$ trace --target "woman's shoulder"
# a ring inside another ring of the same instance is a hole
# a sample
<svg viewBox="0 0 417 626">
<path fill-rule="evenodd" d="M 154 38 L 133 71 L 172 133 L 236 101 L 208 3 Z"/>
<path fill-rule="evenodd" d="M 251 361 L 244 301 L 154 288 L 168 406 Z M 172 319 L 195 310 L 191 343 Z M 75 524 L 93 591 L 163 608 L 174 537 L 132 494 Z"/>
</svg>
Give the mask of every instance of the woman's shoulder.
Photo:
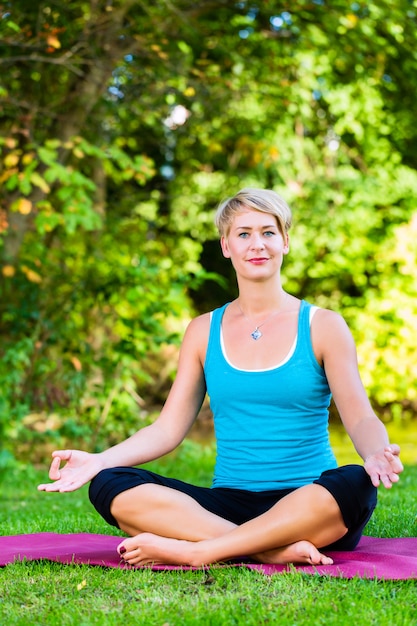
<svg viewBox="0 0 417 626">
<path fill-rule="evenodd" d="M 339 346 L 349 344 L 353 341 L 352 334 L 343 316 L 334 310 L 318 307 L 315 312 L 311 323 L 313 337 L 323 350 L 329 349 L 331 350 L 335 349 Z"/>
<path fill-rule="evenodd" d="M 189 344 L 194 345 L 197 349 L 202 348 L 207 344 L 210 329 L 211 311 L 197 316 L 191 320 L 186 329 L 183 340 L 183 344 Z"/>
<path fill-rule="evenodd" d="M 193 334 L 206 333 L 209 331 L 211 320 L 214 315 L 218 314 L 222 315 L 223 311 L 229 305 L 227 303 L 211 311 L 209 311 L 199 315 L 192 319 L 188 326 L 187 331 Z"/>
<path fill-rule="evenodd" d="M 330 355 L 347 355 L 354 347 L 353 337 L 347 324 L 342 315 L 337 312 L 329 309 L 317 307 L 311 322 L 311 335 L 313 344 L 313 348 L 318 362 L 322 364 Z"/>
<path fill-rule="evenodd" d="M 333 327 L 347 326 L 346 322 L 343 316 L 339 313 L 331 309 L 323 308 L 317 305 L 307 303 L 314 311 L 314 317 L 320 325 L 324 325 L 329 324 Z"/>
<path fill-rule="evenodd" d="M 184 336 L 184 340 L 186 340 L 190 337 L 194 339 L 199 335 L 204 332 L 209 328 L 210 322 L 210 312 L 205 313 L 195 317 L 190 321 L 186 329 Z"/>
<path fill-rule="evenodd" d="M 187 342 L 193 342 L 205 353 L 207 346 L 212 318 L 217 315 L 221 318 L 225 309 L 229 303 L 227 303 L 211 311 L 199 315 L 192 319 L 187 328 L 184 338 Z"/>
<path fill-rule="evenodd" d="M 188 325 L 184 337 L 182 344 L 181 351 L 197 357 L 202 365 L 205 361 L 205 357 L 207 349 L 210 331 L 212 312 L 207 312 L 193 318 Z"/>
</svg>

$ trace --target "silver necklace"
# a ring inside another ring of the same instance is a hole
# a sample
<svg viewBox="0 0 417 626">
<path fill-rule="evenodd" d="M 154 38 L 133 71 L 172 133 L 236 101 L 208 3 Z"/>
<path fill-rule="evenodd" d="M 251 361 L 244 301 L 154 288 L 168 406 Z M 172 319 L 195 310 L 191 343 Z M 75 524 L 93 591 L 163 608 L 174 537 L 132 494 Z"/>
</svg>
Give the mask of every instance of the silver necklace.
<svg viewBox="0 0 417 626">
<path fill-rule="evenodd" d="M 261 327 L 268 321 L 273 317 L 284 311 L 282 309 L 280 310 L 272 313 L 260 324 L 256 326 L 254 330 L 250 333 L 251 337 L 256 341 L 260 339 L 263 335 L 263 334 L 260 330 Z M 243 311 L 240 305 L 238 300 L 236 300 L 238 306 L 242 314 L 246 320 L 252 324 L 253 324 L 253 321 L 249 319 Z M 286 297 L 284 300 L 285 301 Z"/>
</svg>

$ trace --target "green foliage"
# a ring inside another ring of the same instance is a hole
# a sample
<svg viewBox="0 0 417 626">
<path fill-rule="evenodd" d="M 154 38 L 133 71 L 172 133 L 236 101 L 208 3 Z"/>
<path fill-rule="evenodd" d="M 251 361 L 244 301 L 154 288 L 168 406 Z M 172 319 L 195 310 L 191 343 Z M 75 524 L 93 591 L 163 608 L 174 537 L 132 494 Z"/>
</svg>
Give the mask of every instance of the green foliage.
<svg viewBox="0 0 417 626">
<path fill-rule="evenodd" d="M 362 374 L 374 403 L 386 419 L 415 414 L 417 379 L 413 346 L 417 326 L 415 222 L 416 168 L 414 103 L 417 97 L 417 8 L 407 0 L 347 4 L 298 1 L 285 9 L 280 1 L 229 4 L 218 0 L 145 3 L 141 1 L 31 3 L 17 0 L 4 4 L 0 26 L 0 232 L 2 265 L 0 279 L 0 425 L 2 442 L 47 437 L 92 438 L 95 447 L 129 433 L 147 416 L 149 404 L 162 402 L 166 385 L 175 366 L 173 346 L 193 312 L 221 304 L 236 292 L 233 273 L 221 257 L 212 220 L 216 202 L 245 185 L 272 187 L 288 199 L 296 214 L 291 255 L 285 260 L 286 287 L 295 294 L 340 311 L 347 318 L 357 340 Z"/>
<path fill-rule="evenodd" d="M 94 238 L 68 235 L 64 249 L 53 247 L 43 261 L 44 278 L 41 285 L 32 284 L 20 274 L 12 278 L 10 288 L 17 287 L 22 298 L 30 299 L 27 316 L 22 320 L 21 302 L 4 303 L 4 317 L 7 321 L 9 342 L 4 345 L 2 362 L 4 387 L 11 395 L 1 415 L 10 433 L 24 439 L 24 434 L 10 428 L 10 405 L 18 406 L 21 418 L 25 412 L 63 410 L 63 415 L 83 415 L 82 422 L 87 428 L 78 434 L 70 430 L 70 423 L 65 419 L 55 433 L 78 439 L 93 435 L 97 444 L 121 437 L 136 427 L 142 401 L 138 393 L 150 382 L 145 359 L 166 345 L 177 341 L 180 322 L 176 320 L 188 305 L 184 279 L 180 276 L 173 282 L 174 273 L 170 268 L 164 269 L 152 261 L 152 256 L 165 253 L 164 248 L 151 242 L 149 256 L 141 259 L 132 254 L 132 249 L 141 242 L 143 234 L 129 229 L 129 224 L 120 223 L 118 237 L 116 225 L 111 235 Z M 43 300 L 44 282 L 54 295 L 53 300 Z M 18 338 L 28 334 L 24 340 Z"/>
</svg>

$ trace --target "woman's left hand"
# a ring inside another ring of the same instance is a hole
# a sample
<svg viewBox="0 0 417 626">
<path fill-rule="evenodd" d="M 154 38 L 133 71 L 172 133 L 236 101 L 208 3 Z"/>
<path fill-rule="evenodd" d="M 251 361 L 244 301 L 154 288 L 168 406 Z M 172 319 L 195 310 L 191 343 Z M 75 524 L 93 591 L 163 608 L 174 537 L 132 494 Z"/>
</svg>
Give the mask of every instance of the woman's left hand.
<svg viewBox="0 0 417 626">
<path fill-rule="evenodd" d="M 383 449 L 367 457 L 365 461 L 365 469 L 370 477 L 373 485 L 377 487 L 382 483 L 386 489 L 391 488 L 393 484 L 399 481 L 399 475 L 403 470 L 403 465 L 399 458 L 400 448 L 397 444 L 390 444 Z"/>
</svg>

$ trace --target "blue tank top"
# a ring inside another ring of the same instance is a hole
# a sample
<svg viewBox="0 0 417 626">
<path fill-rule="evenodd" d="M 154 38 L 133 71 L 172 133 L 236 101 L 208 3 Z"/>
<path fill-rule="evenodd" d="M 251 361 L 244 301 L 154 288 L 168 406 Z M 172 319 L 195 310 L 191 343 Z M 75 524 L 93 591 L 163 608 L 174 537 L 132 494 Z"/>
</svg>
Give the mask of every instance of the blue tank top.
<svg viewBox="0 0 417 626">
<path fill-rule="evenodd" d="M 329 442 L 328 425 L 328 408 L 331 396 L 326 375 L 316 360 L 312 347 L 310 331 L 310 304 L 302 300 L 300 308 L 296 343 L 292 354 L 281 365 L 267 370 L 249 371 L 235 368 L 226 359 L 222 348 L 221 331 L 222 318 L 227 305 L 213 311 L 207 353 L 204 368 L 208 393 L 214 417 L 214 425 L 217 444 L 217 453 L 213 487 L 224 487 L 260 491 L 298 487 L 309 483 L 320 476 L 323 471 L 336 467 L 337 463 Z"/>
</svg>

